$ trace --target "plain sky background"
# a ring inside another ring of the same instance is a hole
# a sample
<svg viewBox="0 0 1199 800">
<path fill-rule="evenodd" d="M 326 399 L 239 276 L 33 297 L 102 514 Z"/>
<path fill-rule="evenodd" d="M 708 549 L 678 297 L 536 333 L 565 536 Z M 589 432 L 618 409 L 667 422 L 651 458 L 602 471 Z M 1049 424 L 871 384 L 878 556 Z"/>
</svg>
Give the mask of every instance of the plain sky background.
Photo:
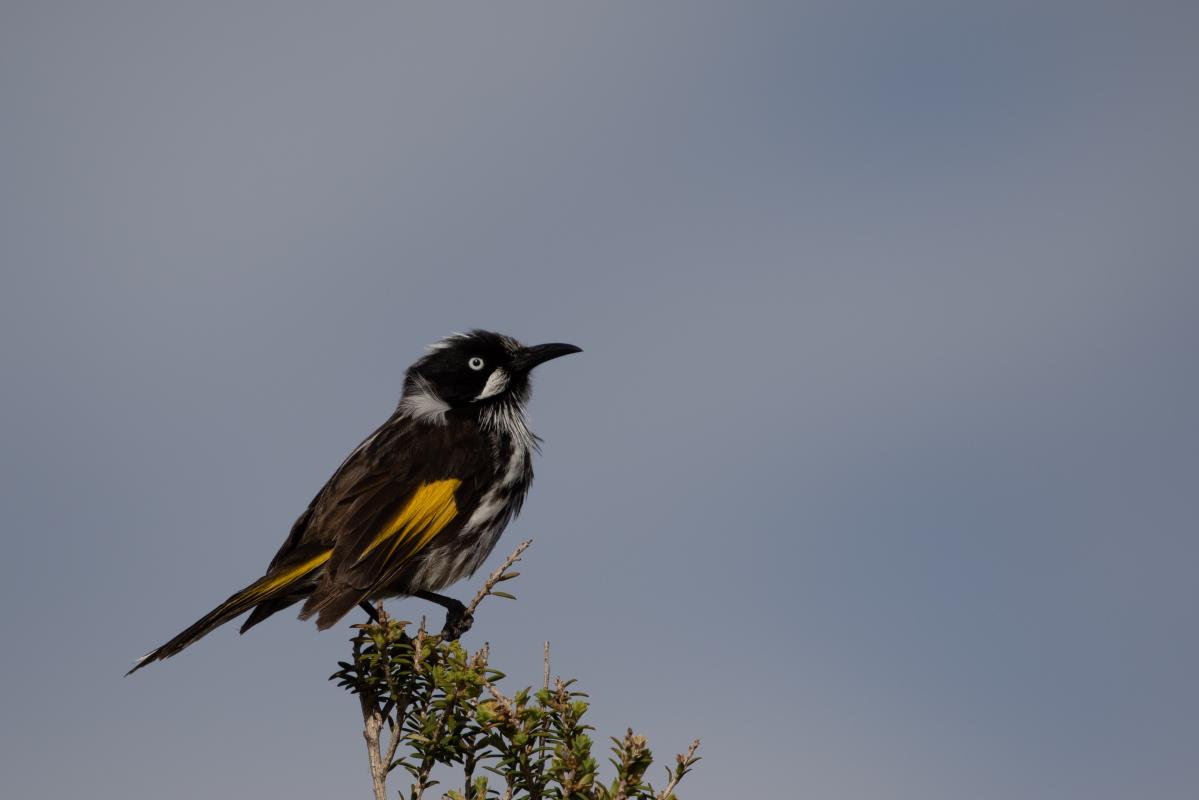
<svg viewBox="0 0 1199 800">
<path fill-rule="evenodd" d="M 1199 418 L 1199 6 L 1192 2 L 436 3 L 7 2 L 0 12 L 0 463 L 4 548 L 0 632 L 0 793 L 6 798 L 317 798 L 370 796 L 356 702 L 324 680 L 347 651 L 345 628 L 322 633 L 284 613 L 242 638 L 231 625 L 169 662 L 122 679 L 131 661 L 258 576 L 304 505 L 345 454 L 393 409 L 405 367 L 442 334 L 481 325 L 534 341 L 574 341 L 587 351 L 541 369 L 530 417 L 546 443 L 529 503 L 486 567 L 531 535 L 516 603 L 488 603 L 465 643 L 489 642 L 512 687 L 540 680 L 541 641 L 552 640 L 555 668 L 590 691 L 600 740 L 634 726 L 666 758 L 700 735 L 704 757 L 683 798 L 1193 798 L 1199 783 Z M 430 609 L 410 600 L 391 609 L 409 618 Z"/>
</svg>

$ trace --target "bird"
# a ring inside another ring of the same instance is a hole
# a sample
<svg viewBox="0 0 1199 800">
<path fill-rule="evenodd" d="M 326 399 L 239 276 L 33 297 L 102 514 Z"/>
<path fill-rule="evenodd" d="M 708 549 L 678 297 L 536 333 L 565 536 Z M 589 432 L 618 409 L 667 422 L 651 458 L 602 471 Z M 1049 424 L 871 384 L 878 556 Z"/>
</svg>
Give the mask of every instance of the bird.
<svg viewBox="0 0 1199 800">
<path fill-rule="evenodd" d="M 138 659 L 126 675 L 178 653 L 218 627 L 250 611 L 240 632 L 303 600 L 299 619 L 314 619 L 318 629 L 327 630 L 357 606 L 378 620 L 373 602 L 390 597 L 418 597 L 441 605 L 448 611 L 442 635 L 457 639 L 472 623 L 465 605 L 439 591 L 476 571 L 492 551 L 504 529 L 520 511 L 533 478 L 532 457 L 542 441 L 529 429 L 525 413 L 531 392 L 530 373 L 534 366 L 582 350 L 574 345 L 554 342 L 529 347 L 504 334 L 478 329 L 450 335 L 434 344 L 406 370 L 402 393 L 394 412 L 347 456 L 297 519 L 262 577 L 237 592 L 166 643 Z"/>
</svg>

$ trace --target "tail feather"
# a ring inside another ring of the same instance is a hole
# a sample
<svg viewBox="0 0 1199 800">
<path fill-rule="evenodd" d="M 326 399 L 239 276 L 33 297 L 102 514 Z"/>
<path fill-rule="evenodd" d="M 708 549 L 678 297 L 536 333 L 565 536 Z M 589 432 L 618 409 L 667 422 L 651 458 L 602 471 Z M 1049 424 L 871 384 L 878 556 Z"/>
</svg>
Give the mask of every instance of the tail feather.
<svg viewBox="0 0 1199 800">
<path fill-rule="evenodd" d="M 269 579 L 265 577 L 236 593 L 162 646 L 139 658 L 125 675 L 130 674 L 153 662 L 173 656 L 218 627 L 242 614 L 263 600 L 262 585 Z"/>
<path fill-rule="evenodd" d="M 361 602 L 368 599 L 368 590 L 351 586 L 345 580 L 339 581 L 326 572 L 321 578 L 313 590 L 307 597 L 299 616 L 300 620 L 307 620 L 316 615 L 318 630 L 329 629 Z"/>
<path fill-rule="evenodd" d="M 367 599 L 368 593 L 363 591 L 344 591 L 327 596 L 314 603 L 311 598 L 306 604 L 300 615 L 300 619 L 308 619 L 315 615 L 317 616 L 317 629 L 325 630 L 335 625 L 338 621 L 362 602 Z"/>
<path fill-rule="evenodd" d="M 286 607 L 297 600 L 294 587 L 308 580 L 307 576 L 322 566 L 329 559 L 332 549 L 322 551 L 300 563 L 274 570 L 230 597 L 224 602 L 164 645 L 138 659 L 126 674 L 131 674 L 150 663 L 173 656 L 211 631 L 256 606 L 260 606 L 243 627 L 244 631 L 276 611 Z"/>
<path fill-rule="evenodd" d="M 242 635 L 251 628 L 278 612 L 287 608 L 302 599 L 304 595 L 294 595 L 275 598 L 259 603 L 241 626 L 239 631 Z"/>
</svg>

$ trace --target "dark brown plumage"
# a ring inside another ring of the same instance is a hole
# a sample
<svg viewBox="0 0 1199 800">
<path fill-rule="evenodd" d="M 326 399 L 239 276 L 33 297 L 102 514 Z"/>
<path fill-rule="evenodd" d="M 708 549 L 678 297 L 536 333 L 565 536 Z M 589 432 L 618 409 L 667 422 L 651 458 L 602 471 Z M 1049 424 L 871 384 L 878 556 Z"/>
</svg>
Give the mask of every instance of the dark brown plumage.
<svg viewBox="0 0 1199 800">
<path fill-rule="evenodd" d="M 528 373 L 537 363 L 580 350 L 572 345 L 542 345 L 530 348 L 500 334 L 476 331 L 442 340 L 408 370 L 403 396 L 393 415 L 346 458 L 300 516 L 262 577 L 234 595 L 173 639 L 140 659 L 129 672 L 174 654 L 222 624 L 252 609 L 241 629 L 242 633 L 275 613 L 303 600 L 301 618 L 316 617 L 318 629 L 329 628 L 356 606 L 381 597 L 420 595 L 454 608 L 462 605 L 435 592 L 476 570 L 491 551 L 504 528 L 519 511 L 533 476 L 531 458 L 537 441 L 525 423 L 524 408 L 529 396 Z"/>
</svg>

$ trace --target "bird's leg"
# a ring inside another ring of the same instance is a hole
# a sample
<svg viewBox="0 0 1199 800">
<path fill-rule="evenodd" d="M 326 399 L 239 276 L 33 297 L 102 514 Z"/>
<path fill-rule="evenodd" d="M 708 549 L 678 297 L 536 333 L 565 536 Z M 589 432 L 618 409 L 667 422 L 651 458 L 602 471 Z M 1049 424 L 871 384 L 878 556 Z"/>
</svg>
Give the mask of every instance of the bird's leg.
<svg viewBox="0 0 1199 800">
<path fill-rule="evenodd" d="M 469 612 L 464 604 L 456 599 L 424 590 L 415 592 L 413 596 L 436 603 L 447 609 L 447 614 L 441 636 L 449 640 L 456 640 L 470 629 L 473 623 L 473 615 Z"/>
<path fill-rule="evenodd" d="M 372 622 L 376 625 L 380 623 L 380 618 L 378 610 L 368 601 L 364 600 L 359 603 L 359 607 L 365 611 Z"/>
</svg>

